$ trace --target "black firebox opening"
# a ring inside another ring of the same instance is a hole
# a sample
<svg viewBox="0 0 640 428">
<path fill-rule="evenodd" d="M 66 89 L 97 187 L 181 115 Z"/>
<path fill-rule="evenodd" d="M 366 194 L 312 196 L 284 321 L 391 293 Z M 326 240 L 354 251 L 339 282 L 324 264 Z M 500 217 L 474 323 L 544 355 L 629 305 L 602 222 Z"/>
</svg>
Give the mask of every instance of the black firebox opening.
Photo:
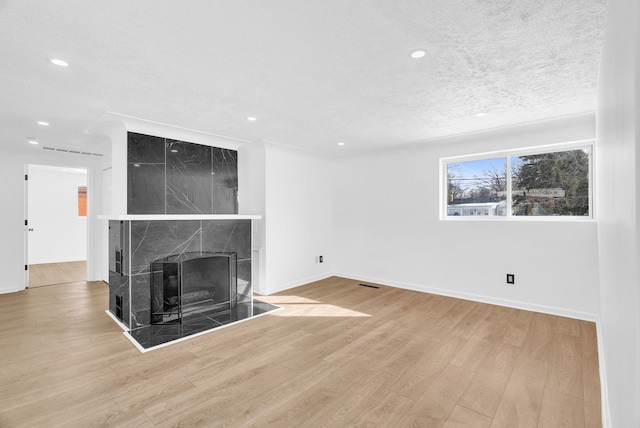
<svg viewBox="0 0 640 428">
<path fill-rule="evenodd" d="M 151 324 L 182 323 L 185 318 L 192 316 L 207 316 L 231 310 L 237 305 L 237 255 L 233 252 L 221 252 L 217 253 L 188 253 L 170 256 L 151 262 Z"/>
</svg>

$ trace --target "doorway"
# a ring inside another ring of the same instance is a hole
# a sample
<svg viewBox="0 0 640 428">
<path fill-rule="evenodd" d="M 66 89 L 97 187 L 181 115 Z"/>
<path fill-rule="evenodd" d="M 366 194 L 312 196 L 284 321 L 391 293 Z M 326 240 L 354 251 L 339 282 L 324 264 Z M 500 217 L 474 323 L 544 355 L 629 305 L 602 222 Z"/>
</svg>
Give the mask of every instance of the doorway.
<svg viewBox="0 0 640 428">
<path fill-rule="evenodd" d="M 27 248 L 28 284 L 30 288 L 64 283 L 86 281 L 87 277 L 87 170 L 83 168 L 74 168 L 29 164 L 27 186 Z"/>
</svg>

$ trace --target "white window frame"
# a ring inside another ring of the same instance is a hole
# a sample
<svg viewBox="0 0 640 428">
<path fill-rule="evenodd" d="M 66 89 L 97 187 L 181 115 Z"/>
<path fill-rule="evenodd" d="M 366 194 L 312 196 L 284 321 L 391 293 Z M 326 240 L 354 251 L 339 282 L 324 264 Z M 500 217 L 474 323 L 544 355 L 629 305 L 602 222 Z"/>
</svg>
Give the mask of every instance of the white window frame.
<svg viewBox="0 0 640 428">
<path fill-rule="evenodd" d="M 588 139 L 569 142 L 505 150 L 480 153 L 475 154 L 446 157 L 440 159 L 439 171 L 440 181 L 439 204 L 440 220 L 449 221 L 555 221 L 586 222 L 595 221 L 594 204 L 594 167 L 595 139 Z M 589 216 L 514 216 L 511 211 L 512 197 L 511 157 L 567 151 L 577 149 L 589 149 L 590 158 L 588 175 L 589 183 Z M 494 158 L 506 158 L 506 188 L 507 196 L 506 201 L 507 211 L 506 216 L 448 216 L 448 182 L 447 177 L 448 165 L 452 163 L 490 159 Z"/>
</svg>

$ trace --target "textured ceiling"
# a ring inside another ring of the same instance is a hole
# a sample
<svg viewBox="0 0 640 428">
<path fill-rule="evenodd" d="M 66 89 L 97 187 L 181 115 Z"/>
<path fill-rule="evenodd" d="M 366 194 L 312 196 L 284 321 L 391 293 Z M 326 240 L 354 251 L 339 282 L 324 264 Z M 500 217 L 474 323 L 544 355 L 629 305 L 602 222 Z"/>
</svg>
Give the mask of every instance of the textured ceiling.
<svg viewBox="0 0 640 428">
<path fill-rule="evenodd" d="M 27 137 L 37 137 L 43 145 L 95 152 L 103 149 L 100 138 L 83 133 L 103 112 L 107 111 L 248 141 L 267 141 L 334 156 L 366 152 L 455 134 L 595 110 L 598 71 L 606 13 L 606 0 L 305 0 L 228 0 L 204 1 L 112 0 L 0 1 L 0 146 L 25 147 Z M 409 56 L 410 50 L 423 47 L 427 54 L 417 61 Z M 47 60 L 58 57 L 71 63 L 67 68 L 56 67 Z M 46 129 L 35 124 L 39 119 L 52 123 Z M 256 122 L 246 121 L 247 116 L 257 116 Z"/>
</svg>

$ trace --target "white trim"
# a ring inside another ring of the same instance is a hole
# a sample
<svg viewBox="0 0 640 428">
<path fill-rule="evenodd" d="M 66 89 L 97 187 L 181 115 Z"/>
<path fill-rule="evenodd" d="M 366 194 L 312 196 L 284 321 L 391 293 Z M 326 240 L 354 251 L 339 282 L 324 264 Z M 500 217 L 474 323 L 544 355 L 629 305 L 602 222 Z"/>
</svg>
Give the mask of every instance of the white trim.
<svg viewBox="0 0 640 428">
<path fill-rule="evenodd" d="M 587 139 L 566 142 L 545 144 L 543 145 L 494 151 L 483 152 L 464 155 L 459 155 L 440 158 L 441 161 L 460 160 L 468 161 L 479 160 L 495 157 L 506 157 L 514 155 L 529 155 L 536 154 L 551 153 L 583 148 L 585 146 L 595 146 L 595 138 L 591 138 Z"/>
<path fill-rule="evenodd" d="M 266 294 L 263 295 L 269 295 L 294 288 L 314 282 L 329 278 L 330 276 L 337 276 L 331 273 L 326 273 L 315 276 L 309 277 L 304 279 L 290 282 L 276 287 L 271 287 L 269 284 L 266 288 Z"/>
<path fill-rule="evenodd" d="M 510 222 L 514 221 L 521 222 L 565 222 L 588 223 L 596 222 L 596 219 L 590 216 L 446 216 L 448 217 L 443 217 L 439 220 L 446 221 L 452 221 L 456 222 L 461 221 L 491 221 Z"/>
<path fill-rule="evenodd" d="M 119 320 L 117 318 L 114 314 L 112 314 L 108 309 L 104 312 L 125 332 L 129 331 L 129 328 L 123 323 Z"/>
<path fill-rule="evenodd" d="M 252 288 L 253 292 L 259 294 L 263 294 L 262 289 L 263 284 L 262 283 L 260 277 L 261 266 L 263 266 L 263 251 L 262 247 L 257 247 L 253 246 L 251 252 L 251 280 Z M 253 235 L 254 223 L 252 221 L 252 237 Z"/>
<path fill-rule="evenodd" d="M 95 122 L 106 121 L 110 119 L 117 119 L 124 124 L 125 128 L 129 132 L 139 133 L 156 136 L 160 129 L 164 135 L 163 138 L 173 139 L 196 143 L 198 141 L 202 141 L 197 144 L 209 145 L 216 147 L 214 144 L 221 144 L 226 147 L 220 147 L 235 150 L 240 146 L 247 143 L 251 144 L 252 141 L 202 131 L 141 118 L 110 111 L 106 111 Z"/>
<path fill-rule="evenodd" d="M 87 261 L 87 258 L 51 258 L 53 259 L 48 259 L 42 260 L 42 259 L 35 261 L 30 261 L 29 266 L 41 264 L 60 263 L 70 262 Z"/>
<path fill-rule="evenodd" d="M 18 286 L 16 287 L 4 288 L 0 288 L 0 295 L 5 294 L 23 291 L 30 288 L 27 286 Z"/>
<path fill-rule="evenodd" d="M 144 348 L 134 339 L 133 338 L 128 331 L 124 331 L 123 334 L 135 347 L 139 352 L 144 353 L 148 350 Z M 153 348 L 149 348 L 149 350 L 155 349 Z"/>
<path fill-rule="evenodd" d="M 128 302 L 128 325 L 131 326 L 133 325 L 132 304 L 133 300 L 132 295 L 132 288 L 133 284 L 132 277 L 132 255 L 133 255 L 131 246 L 132 242 L 131 234 L 132 228 L 130 223 L 126 225 L 126 241 L 125 241 L 128 246 L 126 250 L 128 259 L 126 263 L 122 258 L 121 261 L 121 270 L 122 274 L 127 276 Z M 125 271 L 125 266 L 128 268 Z M 120 223 L 124 225 L 126 223 Z"/>
<path fill-rule="evenodd" d="M 511 149 L 445 157 L 439 158 L 439 220 L 446 221 L 550 221 L 588 222 L 597 220 L 594 212 L 595 190 L 595 178 L 594 174 L 596 139 L 591 138 L 574 141 Z M 448 216 L 448 193 L 447 168 L 448 164 L 458 162 L 468 162 L 498 158 L 505 158 L 507 175 L 506 174 L 507 207 L 512 207 L 511 198 L 512 194 L 511 183 L 511 157 L 551 153 L 588 148 L 590 160 L 588 173 L 589 181 L 589 216 L 513 216 L 508 208 L 505 216 Z"/>
<path fill-rule="evenodd" d="M 428 143 L 445 145 L 457 140 L 464 138 L 482 139 L 492 136 L 497 132 L 503 134 L 516 132 L 521 135 L 523 127 L 529 127 L 550 126 L 572 120 L 589 120 L 595 122 L 596 110 L 588 110 L 572 114 L 569 114 L 543 119 L 525 121 L 507 125 L 490 127 L 479 130 L 450 134 L 418 141 L 421 144 Z"/>
<path fill-rule="evenodd" d="M 601 410 L 602 424 L 603 428 L 611 428 L 611 419 L 608 392 L 608 385 L 605 367 L 606 367 L 605 360 L 605 355 L 601 322 L 599 319 L 596 324 L 598 351 L 598 357 L 599 371 L 601 390 L 600 389 L 601 397 Z"/>
<path fill-rule="evenodd" d="M 371 282 L 387 286 L 404 289 L 439 295 L 495 305 L 554 315 L 594 322 L 598 322 L 600 318 L 598 314 L 584 312 L 544 305 L 541 305 L 518 301 L 506 299 L 490 297 L 469 293 L 452 291 L 440 288 L 388 280 L 377 278 L 350 274 L 349 273 L 335 273 L 334 276 L 360 281 Z"/>
<path fill-rule="evenodd" d="M 86 264 L 85 281 L 102 280 L 94 276 L 94 271 L 102 262 L 100 259 L 101 254 L 96 250 L 96 246 L 100 244 L 100 238 L 94 235 L 95 230 L 100 227 L 95 216 L 93 215 L 94 207 L 93 195 L 103 191 L 102 183 L 100 183 L 100 188 L 96 190 L 96 185 L 94 175 L 98 173 L 99 165 L 84 160 L 78 163 L 68 161 L 60 162 L 56 159 L 32 159 L 29 156 L 24 163 L 25 174 L 29 175 L 31 167 L 43 167 L 59 169 L 64 168 L 77 170 L 81 169 L 85 171 L 86 176 L 87 196 L 87 217 L 84 217 L 86 233 L 86 237 L 84 241 L 86 254 L 85 259 L 67 259 L 63 260 L 57 259 L 52 259 L 45 261 L 40 260 L 35 263 L 29 260 L 28 247 L 28 226 L 24 226 L 25 233 L 24 244 L 25 249 L 24 256 L 24 265 L 51 263 L 86 260 Z M 28 181 L 26 179 L 23 192 L 24 202 L 24 218 L 28 220 Z M 29 284 L 29 269 L 25 269 L 25 283 L 23 289 L 27 289 Z M 4 294 L 5 291 L 0 290 L 0 294 Z"/>
</svg>

